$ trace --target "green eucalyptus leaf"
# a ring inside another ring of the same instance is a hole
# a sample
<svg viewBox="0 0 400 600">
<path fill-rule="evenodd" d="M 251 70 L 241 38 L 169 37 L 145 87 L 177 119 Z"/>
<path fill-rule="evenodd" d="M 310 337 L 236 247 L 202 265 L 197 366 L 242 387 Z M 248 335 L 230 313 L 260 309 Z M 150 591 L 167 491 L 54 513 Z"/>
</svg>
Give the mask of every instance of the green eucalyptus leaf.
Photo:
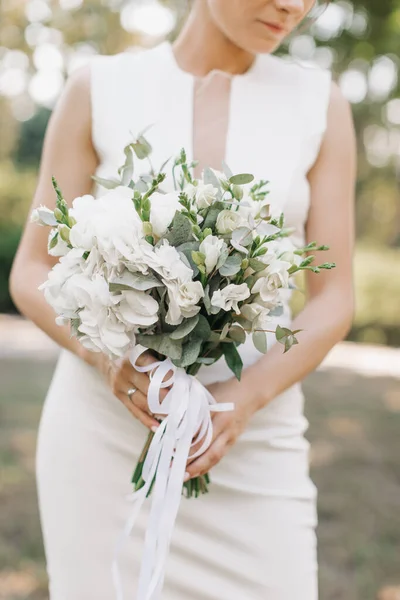
<svg viewBox="0 0 400 600">
<path fill-rule="evenodd" d="M 234 343 L 223 343 L 221 344 L 225 359 L 227 364 L 238 380 L 240 381 L 243 367 L 243 363 L 239 353 Z"/>
<path fill-rule="evenodd" d="M 241 268 L 242 258 L 239 254 L 235 254 L 228 256 L 223 265 L 220 267 L 219 271 L 222 276 L 227 277 L 233 276 L 239 272 Z"/>
<path fill-rule="evenodd" d="M 112 292 L 116 292 L 130 290 L 134 290 L 145 291 L 157 287 L 162 287 L 163 285 L 155 276 L 150 274 L 146 275 L 139 273 L 133 273 L 127 270 L 123 274 L 109 281 L 109 290 Z"/>
<path fill-rule="evenodd" d="M 219 194 L 221 194 L 221 184 L 218 178 L 213 171 L 209 167 L 205 167 L 203 171 L 203 179 L 205 184 L 211 184 L 219 190 Z"/>
<path fill-rule="evenodd" d="M 231 170 L 224 160 L 223 162 L 222 160 L 222 170 L 224 174 L 228 180 L 233 176 L 233 174 Z"/>
<path fill-rule="evenodd" d="M 246 333 L 243 328 L 237 325 L 232 325 L 229 331 L 229 338 L 240 344 L 244 343 L 246 340 Z"/>
<path fill-rule="evenodd" d="M 209 323 L 206 317 L 202 314 L 198 314 L 199 319 L 195 327 L 192 331 L 190 335 L 191 338 L 194 337 L 201 339 L 203 341 L 208 341 L 211 334 L 211 328 Z"/>
<path fill-rule="evenodd" d="M 217 270 L 220 269 L 227 259 L 229 255 L 229 251 L 227 247 L 220 255 L 217 262 L 216 267 Z"/>
<path fill-rule="evenodd" d="M 125 162 L 122 168 L 118 171 L 121 176 L 121 184 L 127 186 L 131 181 L 133 176 L 134 168 L 134 163 L 133 154 L 130 144 L 124 148 L 125 158 L 126 156 Z"/>
<path fill-rule="evenodd" d="M 107 189 L 114 189 L 119 186 L 121 185 L 121 181 L 118 180 L 113 178 L 114 179 L 108 179 L 99 177 L 95 175 L 92 175 L 91 178 L 97 183 L 103 187 Z"/>
<path fill-rule="evenodd" d="M 233 184 L 238 185 L 242 185 L 250 183 L 254 180 L 254 176 L 250 174 L 237 174 L 239 175 L 234 175 L 229 178 L 230 183 Z"/>
<path fill-rule="evenodd" d="M 182 257 L 185 257 L 193 271 L 193 276 L 195 277 L 198 275 L 199 271 L 197 266 L 194 262 L 192 256 L 192 251 L 198 251 L 200 242 L 196 241 L 188 242 L 179 245 L 176 248 Z"/>
<path fill-rule="evenodd" d="M 255 258 L 250 258 L 249 261 L 249 266 L 256 272 L 258 272 L 264 270 L 267 266 L 265 263 Z"/>
<path fill-rule="evenodd" d="M 209 228 L 212 230 L 214 230 L 219 213 L 226 208 L 222 202 L 214 202 L 208 210 L 205 218 L 203 224 L 203 229 Z"/>
<path fill-rule="evenodd" d="M 198 357 L 196 361 L 196 363 L 198 363 L 206 365 L 210 365 L 215 363 L 217 359 L 208 357 Z"/>
<path fill-rule="evenodd" d="M 281 317 L 284 311 L 283 306 L 277 306 L 269 312 L 269 316 L 276 317 Z"/>
<path fill-rule="evenodd" d="M 131 146 L 136 155 L 139 160 L 142 160 L 148 157 L 152 153 L 152 148 L 150 144 L 143 135 L 140 135 L 136 141 L 131 144 Z"/>
<path fill-rule="evenodd" d="M 189 219 L 179 211 L 176 211 L 170 230 L 165 237 L 169 242 L 173 246 L 179 246 L 184 243 L 191 241 L 193 237 L 192 225 Z"/>
<path fill-rule="evenodd" d="M 264 354 L 267 352 L 267 337 L 265 332 L 261 331 L 254 331 L 252 335 L 252 340 L 255 347 L 258 351 Z"/>
<path fill-rule="evenodd" d="M 221 333 L 220 334 L 220 341 L 223 341 L 227 336 L 229 331 L 230 325 L 230 323 L 229 322 L 224 325 L 224 326 Z"/>
<path fill-rule="evenodd" d="M 182 345 L 181 341 L 171 339 L 170 334 L 162 334 L 152 335 L 138 334 L 136 337 L 137 342 L 149 349 L 154 350 L 159 353 L 170 358 L 172 360 L 179 360 L 182 355 Z"/>
<path fill-rule="evenodd" d="M 181 367 L 187 367 L 195 363 L 199 356 L 203 342 L 200 338 L 193 338 L 185 342 L 182 347 L 182 353 L 181 358 L 175 359 L 172 361 L 176 366 Z"/>
<path fill-rule="evenodd" d="M 281 341 L 287 336 L 290 335 L 292 335 L 292 331 L 289 329 L 285 327 L 281 327 L 280 325 L 277 325 L 275 335 L 278 342 L 285 343 Z"/>
<path fill-rule="evenodd" d="M 173 339 L 181 339 L 185 337 L 192 332 L 192 331 L 196 326 L 199 320 L 199 315 L 195 315 L 195 316 L 184 320 L 169 336 Z"/>
</svg>

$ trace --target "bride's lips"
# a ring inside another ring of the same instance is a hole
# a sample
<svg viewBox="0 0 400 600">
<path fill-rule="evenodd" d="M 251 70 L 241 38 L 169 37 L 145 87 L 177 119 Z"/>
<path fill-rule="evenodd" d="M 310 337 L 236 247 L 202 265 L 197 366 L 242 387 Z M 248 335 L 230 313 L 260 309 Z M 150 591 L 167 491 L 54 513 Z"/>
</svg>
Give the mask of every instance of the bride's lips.
<svg viewBox="0 0 400 600">
<path fill-rule="evenodd" d="M 271 31 L 277 34 L 283 34 L 287 32 L 286 28 L 281 25 L 272 22 L 260 21 L 261 25 L 262 24 L 266 27 Z"/>
</svg>

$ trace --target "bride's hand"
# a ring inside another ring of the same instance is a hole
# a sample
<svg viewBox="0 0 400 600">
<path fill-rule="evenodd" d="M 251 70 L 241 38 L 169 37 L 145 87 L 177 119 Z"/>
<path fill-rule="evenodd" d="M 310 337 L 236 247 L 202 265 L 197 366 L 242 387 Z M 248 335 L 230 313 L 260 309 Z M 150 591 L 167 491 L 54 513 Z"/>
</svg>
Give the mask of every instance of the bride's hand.
<svg viewBox="0 0 400 600">
<path fill-rule="evenodd" d="M 159 423 L 149 409 L 147 399 L 147 395 L 150 381 L 147 373 L 139 373 L 132 365 L 128 356 L 117 360 L 110 360 L 104 353 L 96 353 L 90 352 L 90 357 L 87 351 L 83 351 L 83 356 L 84 360 L 96 368 L 105 378 L 114 395 L 118 398 L 131 413 L 148 428 L 155 431 L 159 425 Z M 141 367 L 152 363 L 156 360 L 149 351 L 140 356 L 137 362 Z M 160 395 L 161 401 L 169 389 L 162 389 Z M 136 390 L 128 394 L 129 390 Z"/>
<path fill-rule="evenodd" d="M 240 435 L 245 429 L 249 420 L 257 409 L 257 404 L 250 394 L 234 378 L 225 382 L 220 382 L 207 386 L 208 389 L 218 403 L 226 403 L 233 402 L 235 406 L 234 410 L 225 412 L 215 413 L 212 420 L 213 426 L 213 440 L 210 446 L 205 453 L 192 461 L 188 461 L 185 479 L 186 480 L 205 474 L 222 459 Z"/>
</svg>

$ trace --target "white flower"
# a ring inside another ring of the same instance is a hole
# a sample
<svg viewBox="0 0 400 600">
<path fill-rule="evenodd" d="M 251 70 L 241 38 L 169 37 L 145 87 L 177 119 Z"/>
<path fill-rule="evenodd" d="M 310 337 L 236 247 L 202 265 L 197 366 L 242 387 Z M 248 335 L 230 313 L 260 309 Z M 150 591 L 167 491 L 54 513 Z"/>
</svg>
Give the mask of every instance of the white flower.
<svg viewBox="0 0 400 600">
<path fill-rule="evenodd" d="M 150 222 L 152 226 L 154 235 L 160 238 L 164 236 L 172 222 L 173 219 L 176 212 L 181 210 L 182 206 L 179 201 L 179 192 L 172 192 L 167 194 L 163 194 L 156 192 L 150 196 L 151 207 L 150 212 Z"/>
<path fill-rule="evenodd" d="M 238 302 L 245 300 L 250 296 L 250 291 L 246 283 L 238 285 L 234 284 L 230 284 L 223 288 L 214 292 L 211 301 L 212 306 L 220 308 L 226 311 L 230 311 L 233 308 L 236 314 L 240 313 Z"/>
<path fill-rule="evenodd" d="M 268 265 L 268 267 L 259 273 L 260 276 L 255 283 L 251 290 L 252 294 L 259 294 L 263 302 L 273 304 L 279 297 L 279 288 L 289 288 L 289 275 L 288 270 L 292 264 L 288 262 L 276 259 Z"/>
<path fill-rule="evenodd" d="M 221 254 L 227 247 L 227 246 L 223 239 L 216 237 L 218 236 L 209 235 L 200 243 L 199 251 L 205 255 L 205 263 L 206 273 L 209 274 L 215 267 Z"/>
<path fill-rule="evenodd" d="M 54 215 L 53 211 L 42 205 L 32 211 L 30 221 L 39 225 L 44 226 L 57 226 L 57 221 Z"/>
<path fill-rule="evenodd" d="M 51 229 L 48 239 L 48 253 L 53 256 L 57 257 L 61 256 L 65 256 L 69 251 L 69 247 L 67 243 L 62 239 L 57 229 Z M 56 240 L 56 244 L 51 247 L 51 243 L 55 236 L 57 236 Z"/>
<path fill-rule="evenodd" d="M 154 261 L 150 266 L 166 281 L 175 280 L 181 283 L 191 281 L 193 276 L 193 272 L 191 268 L 186 265 L 182 260 L 179 253 L 174 246 L 171 246 L 167 240 L 163 240 L 162 244 L 154 249 Z"/>
<path fill-rule="evenodd" d="M 122 256 L 119 248 L 133 248 L 144 236 L 142 229 L 142 223 L 133 204 L 132 197 L 132 190 L 124 186 L 119 186 L 97 199 L 87 195 L 74 199 L 71 213 L 78 222 L 70 229 L 70 242 L 73 247 L 89 251 L 96 245 L 105 260 L 109 263 L 117 266 Z"/>
<path fill-rule="evenodd" d="M 199 208 L 208 208 L 216 199 L 217 194 L 219 190 L 211 184 L 205 184 L 199 180 L 198 186 L 194 189 L 196 189 L 196 203 Z"/>
<path fill-rule="evenodd" d="M 244 318 L 251 322 L 253 331 L 256 329 L 265 329 L 265 325 L 270 319 L 269 315 L 270 309 L 263 306 L 254 301 L 253 303 L 249 303 L 242 306 L 240 311 Z"/>
<path fill-rule="evenodd" d="M 121 292 L 122 298 L 118 306 L 119 315 L 122 321 L 131 327 L 147 327 L 157 322 L 158 318 L 158 310 L 159 306 L 157 301 L 149 294 L 141 291 L 133 290 Z"/>
<path fill-rule="evenodd" d="M 121 323 L 115 314 L 106 307 L 101 307 L 99 310 L 88 307 L 80 311 L 79 316 L 81 322 L 78 328 L 78 332 L 84 335 L 79 335 L 79 340 L 82 345 L 92 351 L 101 351 L 114 358 L 124 356 L 129 348 L 134 344 L 135 336 L 133 331 L 127 331 L 125 325 Z"/>
<path fill-rule="evenodd" d="M 239 227 L 243 224 L 243 220 L 241 216 L 238 212 L 230 210 L 222 210 L 217 217 L 216 226 L 217 231 L 221 234 L 225 234 L 230 233 Z"/>
<path fill-rule="evenodd" d="M 168 290 L 169 308 L 166 317 L 166 322 L 171 325 L 178 325 L 185 318 L 189 318 L 196 315 L 199 311 L 200 307 L 196 306 L 199 301 L 204 295 L 204 291 L 202 285 L 199 281 L 190 281 L 180 284 L 177 282 L 165 282 Z"/>
</svg>

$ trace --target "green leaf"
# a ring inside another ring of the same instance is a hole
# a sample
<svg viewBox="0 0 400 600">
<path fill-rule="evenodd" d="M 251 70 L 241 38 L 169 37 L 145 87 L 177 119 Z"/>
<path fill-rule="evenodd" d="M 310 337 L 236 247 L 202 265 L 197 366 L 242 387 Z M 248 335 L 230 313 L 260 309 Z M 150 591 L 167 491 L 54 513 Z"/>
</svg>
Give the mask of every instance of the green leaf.
<svg viewBox="0 0 400 600">
<path fill-rule="evenodd" d="M 148 157 L 152 153 L 152 148 L 150 144 L 142 134 L 136 141 L 131 144 L 131 146 L 136 155 L 138 159 L 142 160 Z"/>
<path fill-rule="evenodd" d="M 237 185 L 242 185 L 250 183 L 254 180 L 254 176 L 250 174 L 237 174 L 239 175 L 234 175 L 229 178 L 230 183 Z"/>
<path fill-rule="evenodd" d="M 232 325 L 229 331 L 229 338 L 240 344 L 244 343 L 246 340 L 246 333 L 243 328 L 237 325 Z"/>
<path fill-rule="evenodd" d="M 222 160 L 222 170 L 225 176 L 229 179 L 233 176 L 233 174 L 231 170 L 224 160 L 223 162 Z"/>
<path fill-rule="evenodd" d="M 287 336 L 292 334 L 292 332 L 290 329 L 277 325 L 275 335 L 278 342 L 280 342 Z"/>
<path fill-rule="evenodd" d="M 178 246 L 184 243 L 191 241 L 193 238 L 192 225 L 189 219 L 179 211 L 176 211 L 170 230 L 165 237 L 169 242 L 173 246 Z"/>
<path fill-rule="evenodd" d="M 130 145 L 128 145 L 124 148 L 125 158 L 125 163 L 118 171 L 121 176 L 121 181 L 122 185 L 128 186 L 132 179 L 134 170 L 134 166 L 133 153 Z"/>
<path fill-rule="evenodd" d="M 254 331 L 252 335 L 253 344 L 258 351 L 264 354 L 267 352 L 267 337 L 265 332 L 261 331 Z"/>
<path fill-rule="evenodd" d="M 164 334 L 150 335 L 138 334 L 136 337 L 137 342 L 149 349 L 154 350 L 165 356 L 169 357 L 172 360 L 179 360 L 182 355 L 182 343 L 179 341 L 171 339 L 170 334 Z"/>
<path fill-rule="evenodd" d="M 294 335 L 289 335 L 285 340 L 285 348 L 284 353 L 285 353 L 290 350 L 292 346 L 298 344 L 298 341 Z"/>
<path fill-rule="evenodd" d="M 281 306 L 277 306 L 269 312 L 269 316 L 276 317 L 281 317 L 284 311 L 282 304 Z"/>
<path fill-rule="evenodd" d="M 229 255 L 229 251 L 228 248 L 225 248 L 225 249 L 220 255 L 217 262 L 216 267 L 217 270 L 220 269 L 227 259 Z"/>
<path fill-rule="evenodd" d="M 176 366 L 181 367 L 187 367 L 195 363 L 199 356 L 203 342 L 200 338 L 193 338 L 184 343 L 182 347 L 182 355 L 180 359 L 174 359 L 173 362 Z"/>
<path fill-rule="evenodd" d="M 195 337 L 200 339 L 203 341 L 208 341 L 211 333 L 211 328 L 209 323 L 207 319 L 204 315 L 198 314 L 199 320 L 195 327 L 191 333 L 191 338 Z"/>
<path fill-rule="evenodd" d="M 243 365 L 243 363 L 239 353 L 235 345 L 231 343 L 223 343 L 221 344 L 225 359 L 228 366 L 232 371 L 240 382 Z"/>
<path fill-rule="evenodd" d="M 222 202 L 214 202 L 208 210 L 205 219 L 203 223 L 203 230 L 209 228 L 212 230 L 214 230 L 219 213 L 226 208 Z"/>
<path fill-rule="evenodd" d="M 56 232 L 54 236 L 52 238 L 48 246 L 49 249 L 53 249 L 57 244 L 58 236 L 58 232 Z"/>
<path fill-rule="evenodd" d="M 197 357 L 196 363 L 204 364 L 206 365 L 210 365 L 215 363 L 217 359 L 208 357 L 199 357 L 198 359 Z"/>
<path fill-rule="evenodd" d="M 173 339 L 181 339 L 187 336 L 196 326 L 199 320 L 199 315 L 195 315 L 195 316 L 184 320 L 169 336 Z"/>
<path fill-rule="evenodd" d="M 250 258 L 249 262 L 249 266 L 256 272 L 258 272 L 264 270 L 267 266 L 265 263 L 255 258 Z"/>
<path fill-rule="evenodd" d="M 221 184 L 218 178 L 213 171 L 209 167 L 205 167 L 203 173 L 203 179 L 205 184 L 211 184 L 216 187 L 219 191 L 220 193 L 221 188 Z"/>
<path fill-rule="evenodd" d="M 132 273 L 126 270 L 122 275 L 114 279 L 109 282 L 109 291 L 114 292 L 129 290 L 134 290 L 145 291 L 157 287 L 162 287 L 163 285 L 155 276 L 150 274 L 146 275 L 139 273 Z"/>
<path fill-rule="evenodd" d="M 227 277 L 233 276 L 239 272 L 241 268 L 242 258 L 239 254 L 235 254 L 228 257 L 220 268 L 219 271 L 222 276 Z"/>
<path fill-rule="evenodd" d="M 103 187 L 107 189 L 114 189 L 119 186 L 121 185 L 121 181 L 118 180 L 113 178 L 114 179 L 107 179 L 99 177 L 95 175 L 90 176 L 95 182 L 99 184 Z"/>
<path fill-rule="evenodd" d="M 224 325 L 224 326 L 221 333 L 220 334 L 220 340 L 223 341 L 227 336 L 229 331 L 230 325 L 230 323 L 229 322 Z"/>
</svg>

